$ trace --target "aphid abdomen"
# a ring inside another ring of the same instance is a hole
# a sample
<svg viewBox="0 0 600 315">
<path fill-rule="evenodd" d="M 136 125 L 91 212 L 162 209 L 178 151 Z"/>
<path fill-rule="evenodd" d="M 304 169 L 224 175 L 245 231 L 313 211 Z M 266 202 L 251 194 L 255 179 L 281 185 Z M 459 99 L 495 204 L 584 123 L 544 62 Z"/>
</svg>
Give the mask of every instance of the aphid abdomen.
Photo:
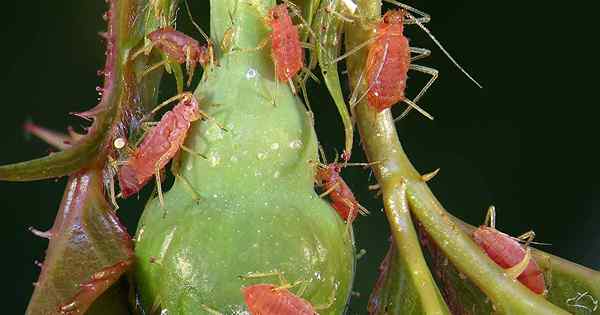
<svg viewBox="0 0 600 315">
<path fill-rule="evenodd" d="M 157 170 L 164 168 L 168 163 L 177 153 L 184 142 L 192 121 L 199 119 L 198 103 L 193 96 L 185 98 L 170 111 L 166 112 L 158 124 L 149 130 L 143 141 L 131 156 L 125 165 L 120 168 L 119 173 L 119 181 L 123 197 L 125 198 L 137 192 L 155 175 Z"/>
<path fill-rule="evenodd" d="M 276 72 L 276 76 L 279 81 L 287 81 L 295 76 L 303 66 L 304 53 L 300 44 L 300 40 L 297 27 L 292 22 L 291 18 L 288 13 L 286 5 L 282 4 L 275 7 L 269 12 L 269 22 L 272 29 L 271 38 L 271 52 L 273 60 L 275 64 Z"/>
<path fill-rule="evenodd" d="M 492 228 L 483 226 L 475 230 L 473 234 L 474 241 L 485 251 L 488 256 L 502 268 L 510 268 L 518 264 L 525 256 L 525 249 L 516 241 L 509 236 Z M 533 258 L 525 269 L 517 279 L 535 293 L 539 294 L 543 294 L 545 290 L 545 281 L 541 270 Z"/>
<path fill-rule="evenodd" d="M 297 296 L 285 289 L 276 290 L 276 286 L 268 284 L 258 284 L 243 288 L 244 296 L 248 309 L 252 315 L 313 315 L 317 313 L 309 302 Z"/>
<path fill-rule="evenodd" d="M 384 20 L 377 26 L 377 37 L 374 43 L 370 47 L 367 59 L 367 70 L 366 74 L 368 89 L 367 97 L 370 105 L 380 111 L 390 107 L 396 103 L 404 99 L 404 92 L 406 85 L 407 74 L 410 66 L 410 49 L 408 40 L 403 34 L 403 25 L 396 23 L 389 24 Z"/>
</svg>

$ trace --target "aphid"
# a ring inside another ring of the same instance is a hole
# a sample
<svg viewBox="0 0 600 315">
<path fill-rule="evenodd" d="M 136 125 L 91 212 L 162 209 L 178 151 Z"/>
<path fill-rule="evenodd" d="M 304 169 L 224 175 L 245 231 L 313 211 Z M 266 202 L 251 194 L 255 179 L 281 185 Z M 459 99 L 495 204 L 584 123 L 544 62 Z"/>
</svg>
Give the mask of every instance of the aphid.
<svg viewBox="0 0 600 315">
<path fill-rule="evenodd" d="M 270 9 L 267 18 L 268 25 L 272 28 L 271 36 L 271 53 L 275 66 L 277 79 L 282 82 L 291 82 L 291 79 L 303 68 L 304 52 L 301 46 L 298 29 L 293 23 L 285 4 L 280 4 Z"/>
<path fill-rule="evenodd" d="M 302 283 L 305 281 L 297 281 L 291 284 L 287 283 L 282 272 L 276 272 L 267 273 L 252 273 L 244 276 L 240 276 L 241 279 L 253 279 L 277 276 L 280 282 L 279 286 L 268 284 L 256 284 L 244 287 L 241 289 L 244 296 L 245 303 L 247 304 L 249 312 L 254 315 L 311 315 L 318 314 L 316 310 L 329 308 L 335 300 L 335 290 L 332 294 L 327 304 L 314 306 L 306 300 L 300 297 L 306 288 L 306 286 L 301 287 L 296 295 L 288 290 Z"/>
<path fill-rule="evenodd" d="M 369 105 L 377 110 L 382 111 L 402 101 L 410 105 L 399 117 L 404 117 L 413 107 L 428 118 L 433 119 L 431 115 L 416 104 L 438 77 L 438 70 L 420 65 L 412 64 L 412 61 L 424 58 L 430 55 L 431 51 L 423 48 L 410 47 L 408 40 L 403 33 L 405 24 L 416 24 L 427 33 L 427 34 L 449 59 L 456 66 L 470 79 L 478 86 L 482 86 L 476 81 L 462 68 L 423 24 L 430 21 L 430 15 L 393 0 L 385 0 L 401 7 L 401 9 L 387 11 L 382 19 L 375 27 L 375 37 L 368 41 L 352 49 L 335 60 L 339 61 L 370 43 L 365 72 L 367 87 L 366 95 Z M 413 100 L 407 99 L 404 93 L 406 86 L 407 74 L 409 70 L 414 70 L 431 75 L 430 79 Z M 352 95 L 352 103 L 357 104 L 356 95 Z M 420 17 L 416 18 L 410 12 L 417 13 Z M 411 56 L 411 52 L 417 55 Z"/>
<path fill-rule="evenodd" d="M 178 104 L 170 111 L 166 112 L 158 123 L 148 131 L 140 145 L 134 149 L 126 162 L 120 167 L 118 176 L 122 197 L 126 198 L 139 191 L 147 182 L 151 178 L 155 176 L 158 189 L 159 199 L 162 206 L 164 203 L 161 190 L 160 177 L 160 172 L 173 157 L 182 149 L 189 151 L 183 144 L 192 122 L 204 117 L 210 117 L 199 109 L 199 105 L 197 99 L 190 93 L 184 93 L 169 99 L 158 106 L 153 112 L 163 106 L 176 100 L 180 100 Z"/>
<path fill-rule="evenodd" d="M 154 46 L 161 50 L 171 58 L 181 64 L 185 63 L 188 74 L 188 80 L 187 84 L 189 85 L 193 76 L 197 62 L 205 67 L 212 58 L 212 50 L 210 44 L 206 45 L 200 45 L 198 41 L 182 33 L 177 31 L 170 27 L 165 27 L 152 32 L 148 36 Z"/>
<path fill-rule="evenodd" d="M 244 299 L 250 313 L 254 315 L 313 315 L 317 313 L 311 303 L 294 294 L 285 288 L 269 284 L 257 284 L 241 288 L 245 298 Z"/>
<path fill-rule="evenodd" d="M 213 62 L 213 55 L 212 46 L 210 41 L 204 45 L 200 45 L 199 42 L 187 35 L 175 30 L 171 27 L 165 27 L 156 30 L 148 34 L 148 38 L 152 43 L 141 49 L 131 57 L 135 58 L 142 53 L 148 55 L 154 47 L 158 48 L 170 58 L 180 64 L 185 63 L 188 77 L 187 86 L 191 83 L 197 63 L 205 66 Z M 167 64 L 169 60 L 165 60 L 152 66 L 145 71 L 147 73 Z"/>
<path fill-rule="evenodd" d="M 478 245 L 485 251 L 488 256 L 502 268 L 507 269 L 507 273 L 511 273 L 524 285 L 537 294 L 545 294 L 545 283 L 542 270 L 539 267 L 535 260 L 530 257 L 529 252 L 529 248 L 525 249 L 514 238 L 495 229 L 495 210 L 493 206 L 489 208 L 485 224 L 476 229 L 473 233 L 473 238 Z M 517 239 L 527 240 L 525 247 L 530 243 L 534 236 L 534 232 L 527 232 Z"/>
<path fill-rule="evenodd" d="M 317 183 L 325 190 L 320 196 L 322 197 L 328 195 L 331 200 L 332 206 L 340 216 L 341 218 L 349 223 L 353 222 L 359 213 L 365 215 L 369 213 L 367 209 L 360 205 L 354 196 L 350 188 L 343 179 L 340 174 L 343 164 L 335 162 L 327 165 L 318 164 L 317 168 L 316 179 Z"/>
</svg>

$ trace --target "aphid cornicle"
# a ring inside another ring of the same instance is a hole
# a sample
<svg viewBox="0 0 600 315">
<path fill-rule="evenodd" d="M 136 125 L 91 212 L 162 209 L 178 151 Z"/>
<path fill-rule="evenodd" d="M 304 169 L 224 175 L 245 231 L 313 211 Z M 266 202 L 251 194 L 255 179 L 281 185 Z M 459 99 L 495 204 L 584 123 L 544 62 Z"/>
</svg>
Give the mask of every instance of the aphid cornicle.
<svg viewBox="0 0 600 315">
<path fill-rule="evenodd" d="M 505 269 L 509 269 L 523 262 L 527 255 L 526 249 L 512 237 L 495 229 L 494 219 L 495 213 L 491 206 L 487 216 L 492 220 L 490 226 L 482 225 L 473 232 L 473 239 L 486 253 L 496 264 Z M 530 258 L 526 266 L 517 278 L 521 283 L 537 294 L 544 294 L 546 289 L 543 273 L 534 259 Z M 530 235 L 528 233 L 523 235 Z"/>
<path fill-rule="evenodd" d="M 245 298 L 244 299 L 250 313 L 254 315 L 313 315 L 317 313 L 311 303 L 287 290 L 270 284 L 257 284 L 241 288 Z"/>
<path fill-rule="evenodd" d="M 192 122 L 197 120 L 206 115 L 200 110 L 198 102 L 194 96 L 190 93 L 184 93 L 166 101 L 164 104 L 177 99 L 181 99 L 177 105 L 170 111 L 166 112 L 156 126 L 149 130 L 145 136 L 142 142 L 133 152 L 125 163 L 120 167 L 118 176 L 122 197 L 126 198 L 136 193 L 154 176 L 174 157 L 183 145 L 185 139 Z M 157 176 L 157 184 L 159 184 L 159 179 Z"/>
<path fill-rule="evenodd" d="M 267 22 L 272 29 L 271 36 L 271 52 L 276 71 L 276 76 L 279 81 L 284 82 L 288 82 L 303 68 L 304 53 L 301 45 L 297 26 L 294 25 L 290 16 L 289 17 L 287 6 L 283 3 L 270 9 L 267 18 Z"/>
<path fill-rule="evenodd" d="M 352 223 L 359 213 L 368 214 L 367 210 L 359 204 L 350 188 L 343 179 L 340 174 L 343 165 L 339 163 L 332 163 L 328 165 L 320 165 L 317 167 L 316 180 L 323 188 L 325 191 L 321 196 L 328 195 L 331 200 L 331 205 L 333 207 L 343 220 Z"/>
</svg>

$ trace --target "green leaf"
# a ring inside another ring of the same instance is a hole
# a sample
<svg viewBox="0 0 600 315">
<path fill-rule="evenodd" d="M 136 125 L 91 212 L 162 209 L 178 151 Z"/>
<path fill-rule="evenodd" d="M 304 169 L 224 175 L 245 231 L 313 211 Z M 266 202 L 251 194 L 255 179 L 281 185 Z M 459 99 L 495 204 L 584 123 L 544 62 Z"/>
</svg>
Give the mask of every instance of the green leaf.
<svg viewBox="0 0 600 315">
<path fill-rule="evenodd" d="M 341 11 L 341 0 L 322 0 L 316 15 L 313 28 L 319 34 L 315 42 L 318 60 L 324 80 L 338 110 L 344 126 L 345 136 L 345 146 L 344 153 L 350 156 L 353 144 L 353 123 L 341 89 L 341 85 L 338 72 L 336 59 L 339 55 L 340 49 L 342 42 L 342 33 L 344 21 L 335 15 L 328 12 L 328 10 Z"/>
<path fill-rule="evenodd" d="M 28 307 L 25 314 L 60 314 L 59 309 L 73 303 L 73 309 L 83 313 L 97 297 L 101 295 L 130 265 L 133 254 L 131 239 L 103 195 L 102 172 L 90 170 L 77 173 L 71 176 L 52 229 L 48 232 L 50 240 L 44 263 Z M 92 276 L 119 263 L 119 268 L 114 268 L 109 278 L 105 281 L 92 281 Z M 79 285 L 91 282 L 95 285 L 93 290 L 87 290 Z"/>
</svg>

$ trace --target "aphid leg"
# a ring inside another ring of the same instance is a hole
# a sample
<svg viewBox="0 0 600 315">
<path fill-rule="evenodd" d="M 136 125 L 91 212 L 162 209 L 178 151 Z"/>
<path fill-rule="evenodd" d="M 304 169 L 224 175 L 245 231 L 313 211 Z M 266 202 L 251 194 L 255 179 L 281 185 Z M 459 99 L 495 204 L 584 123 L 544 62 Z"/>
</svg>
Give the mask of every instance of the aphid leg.
<svg viewBox="0 0 600 315">
<path fill-rule="evenodd" d="M 413 101 L 407 98 L 405 98 L 401 101 L 409 105 L 409 108 L 412 108 L 411 107 L 415 109 L 420 113 L 426 117 L 431 120 L 434 120 L 434 117 L 426 111 L 423 109 Z"/>
<path fill-rule="evenodd" d="M 279 280 L 281 286 L 290 286 L 284 276 L 283 272 L 279 271 L 273 271 L 275 272 L 261 273 L 249 273 L 245 275 L 240 275 L 239 278 L 243 280 L 270 277 L 277 277 Z"/>
<path fill-rule="evenodd" d="M 308 76 L 309 75 L 305 75 L 305 76 L 299 79 L 299 85 L 302 92 L 303 100 L 304 98 L 304 103 L 310 113 L 313 113 L 310 103 L 307 90 L 306 87 L 306 83 Z"/>
<path fill-rule="evenodd" d="M 296 95 L 297 93 L 296 89 L 295 88 L 294 84 L 292 80 L 292 78 L 288 78 L 288 83 L 291 89 L 293 94 Z"/>
<path fill-rule="evenodd" d="M 421 178 L 423 181 L 427 182 L 431 180 L 433 178 L 439 173 L 440 169 L 440 168 L 437 169 L 429 173 L 422 175 Z"/>
<path fill-rule="evenodd" d="M 486 214 L 486 217 L 484 223 L 485 226 L 488 226 L 494 229 L 495 229 L 496 215 L 495 207 L 494 205 L 490 205 Z"/>
<path fill-rule="evenodd" d="M 162 209 L 165 209 L 164 204 L 164 198 L 162 189 L 161 176 L 161 169 L 159 166 L 164 161 L 162 157 L 155 165 L 155 174 L 156 186 L 160 205 Z"/>
<path fill-rule="evenodd" d="M 181 99 L 188 99 L 195 98 L 192 93 L 188 92 L 184 92 L 184 93 L 179 94 L 172 97 L 164 101 L 160 104 L 155 107 L 150 113 L 150 114 L 154 114 L 155 113 L 160 109 L 175 101 L 177 101 Z M 206 118 L 214 123 L 221 129 L 225 131 L 228 131 L 224 126 L 217 121 L 213 117 L 209 115 L 205 112 L 201 110 L 199 110 L 200 115 Z"/>
<path fill-rule="evenodd" d="M 149 131 L 150 129 L 156 126 L 159 122 L 142 122 L 140 126 L 145 132 Z"/>
<path fill-rule="evenodd" d="M 147 55 L 145 56 L 149 55 L 152 50 L 154 46 L 154 43 L 150 41 L 150 42 L 145 45 L 145 46 L 141 48 L 131 55 L 130 60 L 133 60 L 140 56 L 142 54 Z"/>
<path fill-rule="evenodd" d="M 531 251 L 529 247 L 528 246 L 525 250 L 525 255 L 521 261 L 517 264 L 512 267 L 505 269 L 505 273 L 509 278 L 514 279 L 518 278 L 523 272 L 529 264 L 529 263 L 531 259 Z"/>
<path fill-rule="evenodd" d="M 408 69 L 414 70 L 425 73 L 431 75 L 430 79 L 421 90 L 417 95 L 412 102 L 416 104 L 419 100 L 437 79 L 438 77 L 438 70 L 424 66 L 411 64 Z M 421 108 L 413 106 L 406 108 L 400 116 L 394 119 L 394 121 L 400 120 L 406 116 L 410 111 L 413 107 L 429 118 L 433 120 L 433 117 L 429 117 L 427 113 L 421 112 Z"/>
<path fill-rule="evenodd" d="M 182 150 L 193 155 L 194 156 L 202 159 L 207 160 L 207 157 L 204 155 L 195 151 L 188 147 L 184 145 L 182 145 L 180 146 L 181 150 Z"/>
<path fill-rule="evenodd" d="M 205 312 L 206 311 L 208 314 L 213 315 L 224 315 L 220 312 L 215 310 L 204 304 L 201 304 L 201 306 Z"/>
<path fill-rule="evenodd" d="M 313 305 L 313 309 L 316 310 L 325 310 L 331 307 L 335 302 L 336 298 L 335 299 L 336 291 L 337 290 L 332 290 L 332 292 L 329 298 L 328 297 L 328 302 L 325 304 L 323 304 Z"/>
<path fill-rule="evenodd" d="M 335 184 L 324 192 L 319 195 L 319 198 L 323 198 L 323 197 L 328 195 L 329 194 L 337 188 L 338 188 L 339 184 L 339 182 L 335 182 L 337 183 Z"/>
<path fill-rule="evenodd" d="M 410 52 L 416 54 L 415 56 L 411 56 L 410 61 L 413 62 L 427 57 L 431 55 L 431 51 L 427 49 L 415 47 L 409 47 Z"/>
<path fill-rule="evenodd" d="M 527 247 L 532 243 L 536 235 L 534 231 L 532 230 L 527 232 L 517 237 L 517 239 L 524 242 L 524 246 Z"/>
<path fill-rule="evenodd" d="M 165 58 L 164 60 L 157 63 L 144 70 L 141 75 L 141 79 L 142 78 L 147 75 L 151 72 L 164 66 L 168 69 L 170 70 L 169 66 L 168 68 L 169 61 L 165 56 Z M 170 74 L 170 71 L 166 71 L 169 72 Z"/>
<path fill-rule="evenodd" d="M 196 202 L 200 201 L 200 196 L 195 190 L 191 184 L 184 176 L 179 173 L 179 170 L 181 166 L 180 159 L 180 154 L 178 154 L 172 159 L 171 166 L 171 171 L 174 176 L 182 182 L 185 189 L 189 191 L 192 196 L 192 199 Z M 184 146 L 181 146 L 181 149 L 185 151 Z M 199 154 L 198 153 L 191 151 L 195 154 Z"/>
</svg>

